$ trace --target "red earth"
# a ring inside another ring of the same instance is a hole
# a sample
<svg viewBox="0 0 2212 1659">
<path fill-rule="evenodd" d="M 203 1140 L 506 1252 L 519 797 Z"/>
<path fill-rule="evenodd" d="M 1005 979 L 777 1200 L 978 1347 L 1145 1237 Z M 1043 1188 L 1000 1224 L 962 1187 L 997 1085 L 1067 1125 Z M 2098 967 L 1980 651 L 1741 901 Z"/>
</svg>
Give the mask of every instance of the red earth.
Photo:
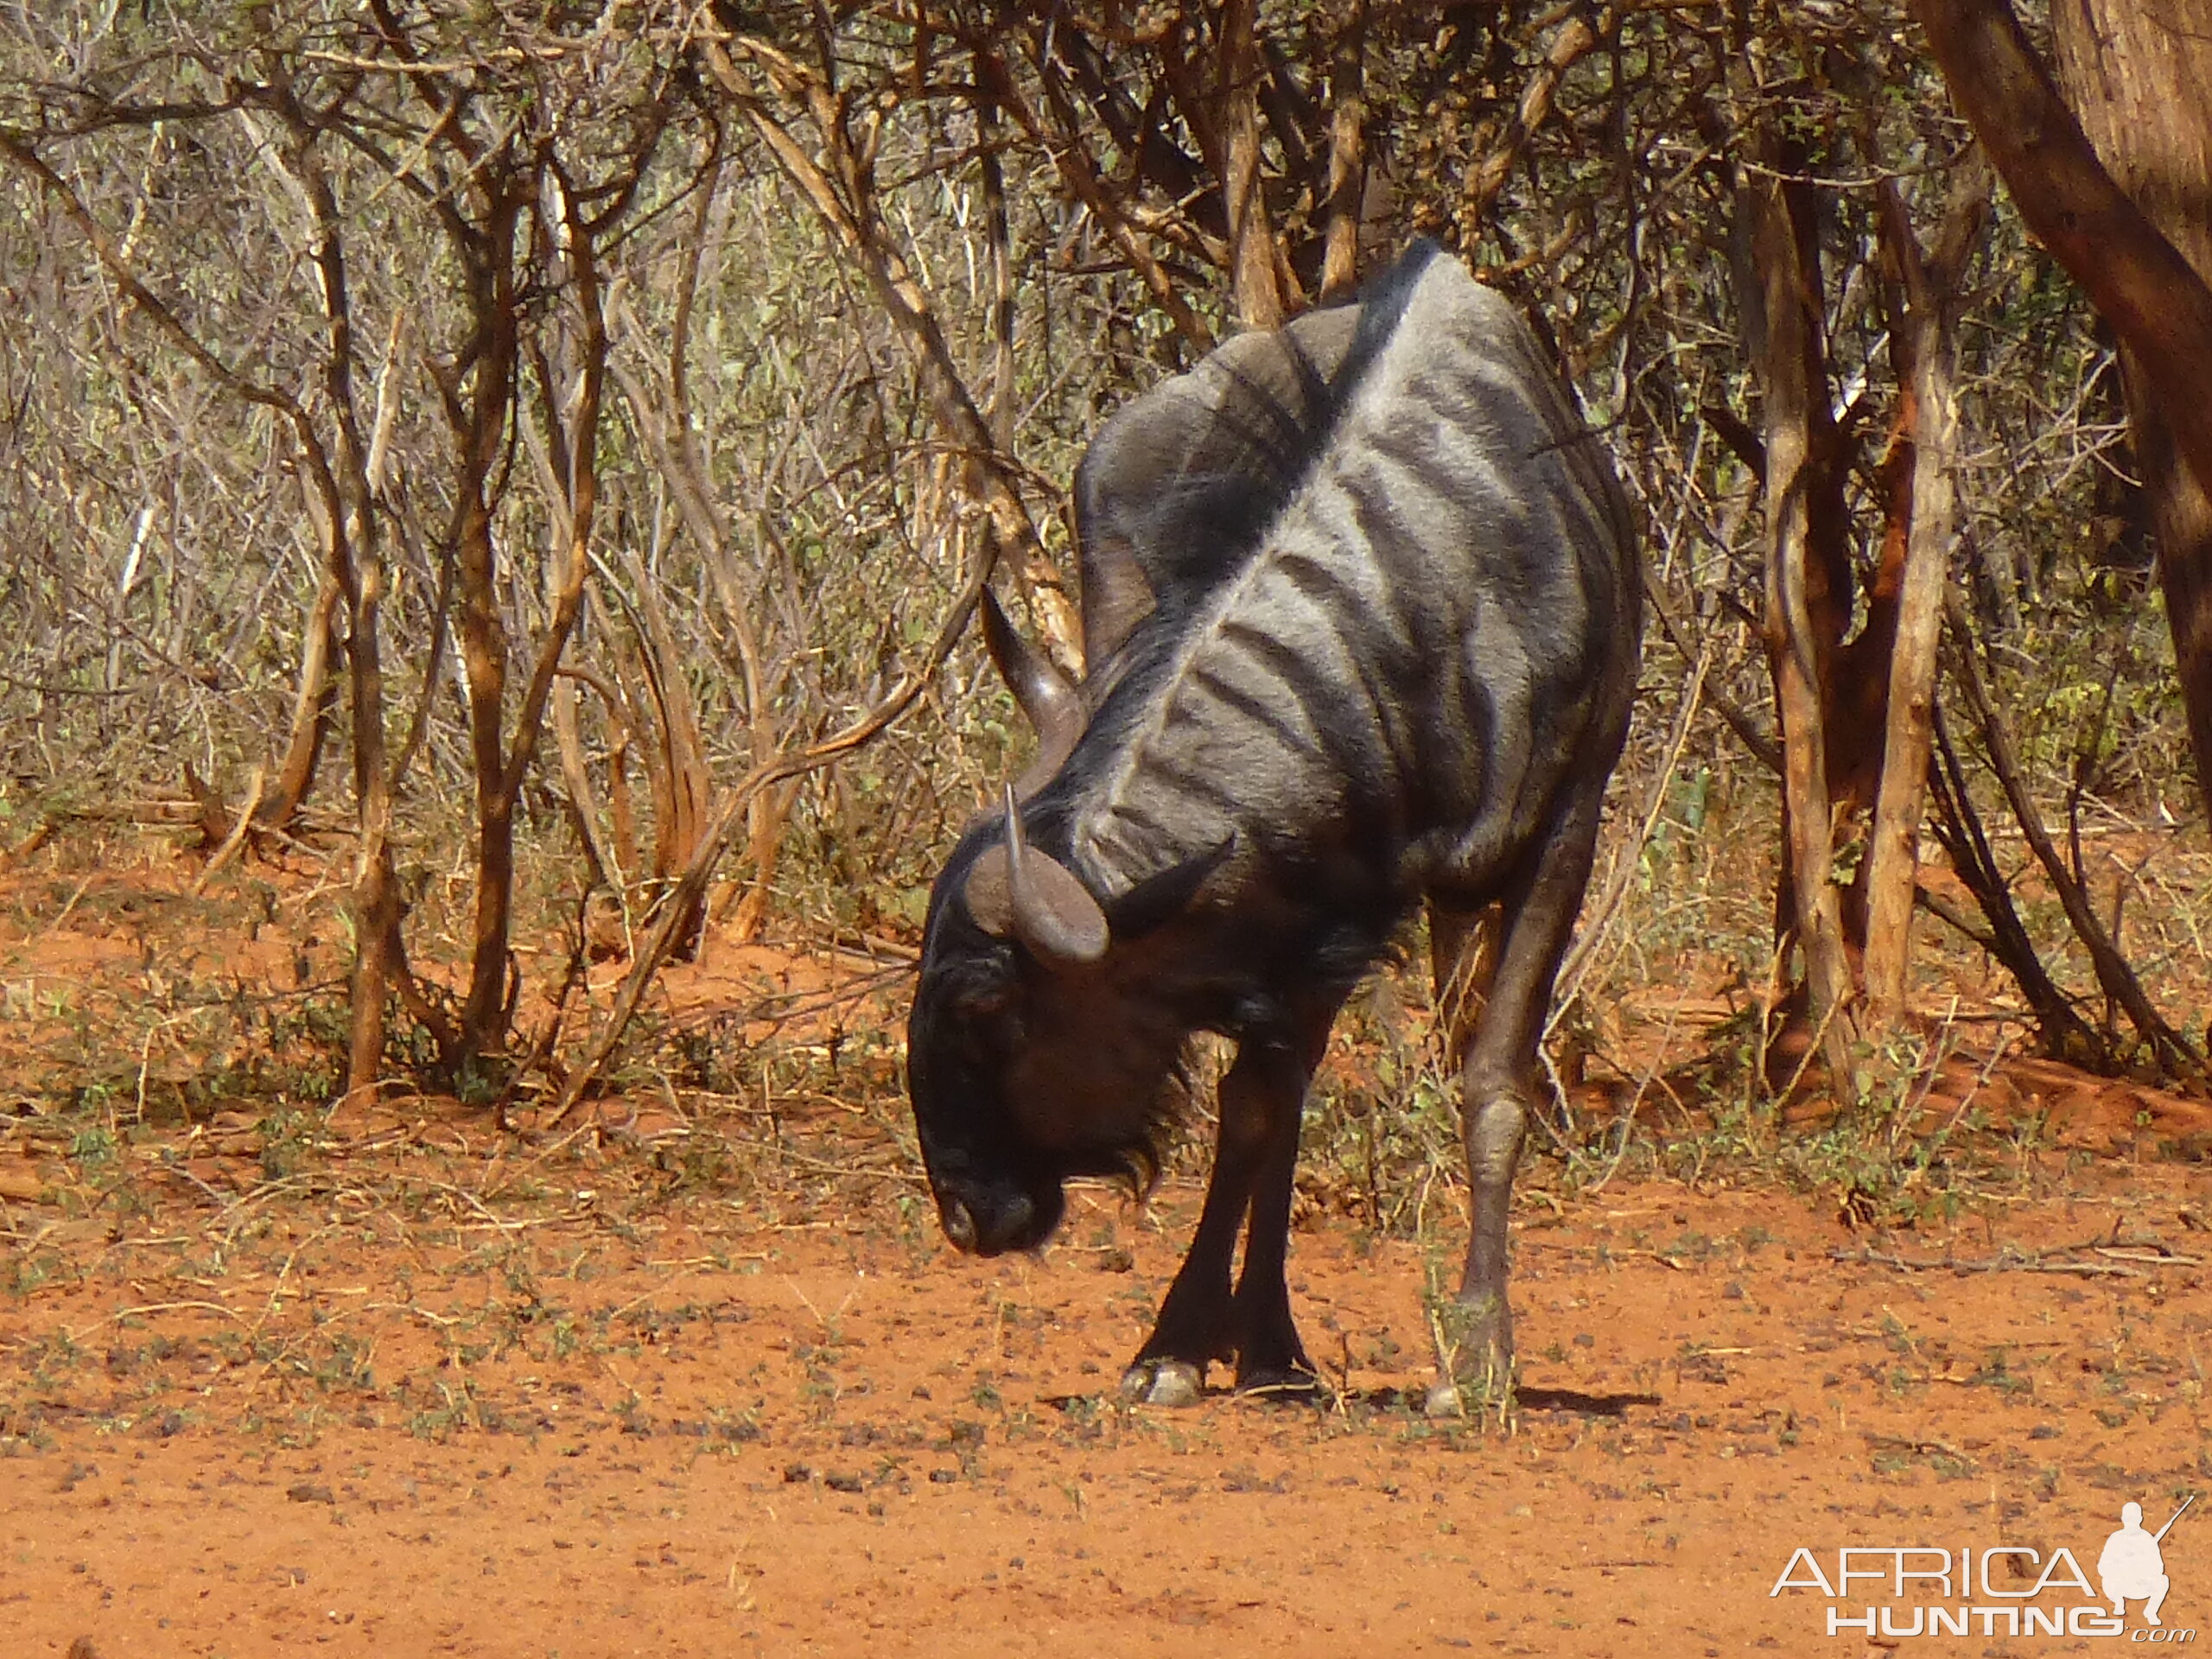
<svg viewBox="0 0 2212 1659">
<path fill-rule="evenodd" d="M 2212 1478 L 2203 1369 L 2212 1356 L 2212 1109 L 2190 1099 L 1964 1047 L 1936 1074 L 1922 1118 L 1990 1118 L 1946 1202 L 1897 1205 L 1747 1158 L 1717 1155 L 1689 1177 L 1596 1179 L 1537 1160 L 1516 1200 L 1520 1397 L 1503 1419 L 1437 1423 L 1418 1411 L 1431 1372 L 1423 1288 L 1455 1254 L 1457 1189 L 1440 1175 L 1421 1238 L 1379 1237 L 1330 1204 L 1303 1205 L 1291 1262 L 1294 1305 L 1334 1398 L 1318 1408 L 1213 1395 L 1185 1411 L 1122 1405 L 1115 1386 L 1177 1263 L 1199 1189 L 1179 1175 L 1141 1210 L 1107 1191 L 1078 1192 L 1059 1242 L 1040 1255 L 978 1264 L 949 1252 L 906 1154 L 887 1042 L 856 1096 L 645 1089 L 627 1125 L 528 1141 L 447 1101 L 397 1097 L 360 1115 L 194 1105 L 188 1083 L 220 1046 L 181 984 L 312 981 L 336 959 L 283 899 L 240 945 L 230 914 L 187 913 L 170 875 L 147 869 L 19 903 L 0 935 L 8 1125 L 0 1161 L 0 1655 L 389 1655 L 1411 1654 L 1465 1649 L 1543 1655 L 2076 1651 L 2096 1637 L 2007 1633 L 2008 1609 L 2082 1622 L 2101 1545 L 2133 1500 L 2152 1528 Z M 668 1015 L 756 1035 L 764 981 L 805 1002 L 857 964 L 732 953 L 671 985 Z M 2166 1536 L 2166 1632 L 2212 1628 L 2212 1512 L 2202 1503 Z M 1838 1550 L 1971 1550 L 1978 1582 L 1894 1578 L 1897 1559 Z M 1724 1008 L 1684 996 L 1665 1022 L 1693 1039 Z M 1971 1624 L 1970 1637 L 1910 1637 L 1932 1605 Z M 2154 1634 L 2129 1603 L 2123 1640 Z"/>
</svg>

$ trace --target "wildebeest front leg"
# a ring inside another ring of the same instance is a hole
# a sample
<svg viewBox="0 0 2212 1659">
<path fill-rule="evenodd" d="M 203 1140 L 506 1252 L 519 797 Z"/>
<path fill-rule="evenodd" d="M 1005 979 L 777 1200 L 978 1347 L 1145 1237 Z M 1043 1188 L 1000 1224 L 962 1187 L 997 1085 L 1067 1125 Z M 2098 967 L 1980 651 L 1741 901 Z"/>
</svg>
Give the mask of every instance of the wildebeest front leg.
<svg viewBox="0 0 2212 1659">
<path fill-rule="evenodd" d="M 1475 1400 L 1502 1400 L 1512 1384 L 1513 1337 L 1508 1290 L 1508 1233 L 1512 1179 L 1524 1138 L 1541 1040 L 1558 969 L 1577 917 L 1592 861 L 1602 791 L 1594 788 L 1567 805 L 1523 873 L 1503 898 L 1502 924 L 1487 986 L 1467 985 L 1485 948 L 1471 912 L 1442 900 L 1432 911 L 1432 922 L 1459 935 L 1461 967 L 1438 995 L 1440 1007 L 1478 995 L 1471 1038 L 1450 1032 L 1454 1045 L 1463 1041 L 1463 1128 L 1471 1187 L 1472 1226 L 1454 1318 L 1445 1320 L 1442 1376 L 1427 1401 L 1432 1414 L 1457 1414 Z"/>
<path fill-rule="evenodd" d="M 1325 1046 L 1333 1007 L 1305 1020 L 1292 1040 L 1247 1039 L 1220 1087 L 1217 1151 L 1198 1224 L 1188 1253 L 1161 1306 L 1154 1330 L 1122 1380 L 1123 1397 L 1156 1404 L 1186 1405 L 1198 1401 L 1209 1362 L 1235 1360 L 1238 1389 L 1272 1393 L 1310 1391 L 1318 1381 L 1291 1317 L 1285 1275 L 1288 1220 L 1303 1101 L 1308 1083 Z M 1232 1294 L 1231 1270 L 1236 1233 L 1249 1216 L 1243 1264 Z"/>
</svg>

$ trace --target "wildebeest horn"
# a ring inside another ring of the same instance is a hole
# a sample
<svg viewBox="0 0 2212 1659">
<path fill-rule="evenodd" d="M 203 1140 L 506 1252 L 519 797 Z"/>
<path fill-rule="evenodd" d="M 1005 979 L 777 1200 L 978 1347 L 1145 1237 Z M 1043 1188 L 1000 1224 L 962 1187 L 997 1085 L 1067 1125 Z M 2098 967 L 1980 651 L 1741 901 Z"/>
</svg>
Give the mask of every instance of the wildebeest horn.
<svg viewBox="0 0 2212 1659">
<path fill-rule="evenodd" d="M 1055 859 L 1027 845 L 1013 787 L 1007 786 L 1005 801 L 1007 817 L 1006 866 L 1007 895 L 1013 932 L 1033 954 L 1051 964 L 1093 963 L 1105 953 L 1110 933 L 1103 910 L 1077 877 Z"/>
<path fill-rule="evenodd" d="M 1156 597 L 1132 544 L 1126 537 L 1095 528 L 1083 537 L 1079 549 L 1086 672 L 1093 671 L 1126 642 L 1137 626 L 1156 608 Z"/>
<path fill-rule="evenodd" d="M 1084 729 L 1085 719 L 1078 691 L 1051 660 L 1015 631 L 994 595 L 987 588 L 981 599 L 985 641 L 993 662 L 1039 737 L 1039 753 L 1020 780 L 1017 792 L 1025 798 L 1064 765 Z"/>
</svg>

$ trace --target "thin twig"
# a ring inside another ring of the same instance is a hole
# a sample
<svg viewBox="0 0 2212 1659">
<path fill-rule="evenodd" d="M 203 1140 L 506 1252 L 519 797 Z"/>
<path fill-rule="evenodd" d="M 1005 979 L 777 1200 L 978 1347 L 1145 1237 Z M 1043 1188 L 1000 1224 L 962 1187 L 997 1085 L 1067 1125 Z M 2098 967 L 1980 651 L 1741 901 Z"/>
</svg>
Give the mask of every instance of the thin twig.
<svg viewBox="0 0 2212 1659">
<path fill-rule="evenodd" d="M 1960 1274 L 2019 1272 L 2088 1276 L 2115 1276 L 2141 1279 L 2151 1276 L 2134 1268 L 2102 1262 L 2056 1262 L 2008 1254 L 1981 1259 L 1941 1258 L 1921 1260 L 1865 1249 L 1855 1251 L 1837 1248 L 1828 1251 L 1828 1260 L 1843 1264 L 1885 1266 L 1908 1271 L 1948 1271 Z M 2145 1257 L 2149 1261 L 2189 1264 L 2183 1258 Z"/>
</svg>

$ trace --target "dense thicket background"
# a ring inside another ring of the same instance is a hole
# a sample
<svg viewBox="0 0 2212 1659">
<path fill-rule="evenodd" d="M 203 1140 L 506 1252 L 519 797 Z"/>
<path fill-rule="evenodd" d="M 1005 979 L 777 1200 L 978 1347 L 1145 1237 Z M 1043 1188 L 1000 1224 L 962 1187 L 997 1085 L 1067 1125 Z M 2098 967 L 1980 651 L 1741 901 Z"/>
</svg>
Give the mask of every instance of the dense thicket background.
<svg viewBox="0 0 2212 1659">
<path fill-rule="evenodd" d="M 577 1087 L 615 1003 L 582 990 L 584 963 L 690 949 L 706 906 L 741 939 L 766 930 L 886 955 L 912 948 L 934 862 L 1027 742 L 966 622 L 988 568 L 1035 631 L 1072 654 L 1066 484 L 1087 435 L 1114 407 L 1231 333 L 1339 292 L 1418 233 L 1440 238 L 1539 319 L 1637 500 L 1654 600 L 1644 690 L 1563 1027 L 1604 1062 L 1613 1002 L 1688 958 L 1759 1013 L 1758 1050 L 1808 1005 L 1779 913 L 1772 496 L 1780 294 L 1798 296 L 1796 429 L 1811 448 L 1809 553 L 1831 855 L 1815 876 L 1853 935 L 1923 416 L 1910 388 L 1935 311 L 1956 359 L 1949 655 L 1989 696 L 1943 689 L 1936 819 L 1963 870 L 1934 900 L 2044 988 L 1994 989 L 2054 1048 L 2101 1065 L 2190 1069 L 2202 1020 L 2182 1007 L 2146 1023 L 2098 965 L 1986 763 L 2007 746 L 2094 917 L 2141 969 L 2202 963 L 2194 896 L 2084 861 L 2085 834 L 2203 835 L 2113 342 L 1980 162 L 1911 15 L 1888 4 L 1307 5 L 463 5 L 268 3 L 10 6 L 0 25 L 0 842 L 21 853 L 71 819 L 176 817 L 221 860 L 321 859 L 356 944 L 352 1077 L 416 1071 L 468 1090 Z M 1916 962 L 1923 987 L 1960 935 L 1923 915 Z"/>
</svg>

